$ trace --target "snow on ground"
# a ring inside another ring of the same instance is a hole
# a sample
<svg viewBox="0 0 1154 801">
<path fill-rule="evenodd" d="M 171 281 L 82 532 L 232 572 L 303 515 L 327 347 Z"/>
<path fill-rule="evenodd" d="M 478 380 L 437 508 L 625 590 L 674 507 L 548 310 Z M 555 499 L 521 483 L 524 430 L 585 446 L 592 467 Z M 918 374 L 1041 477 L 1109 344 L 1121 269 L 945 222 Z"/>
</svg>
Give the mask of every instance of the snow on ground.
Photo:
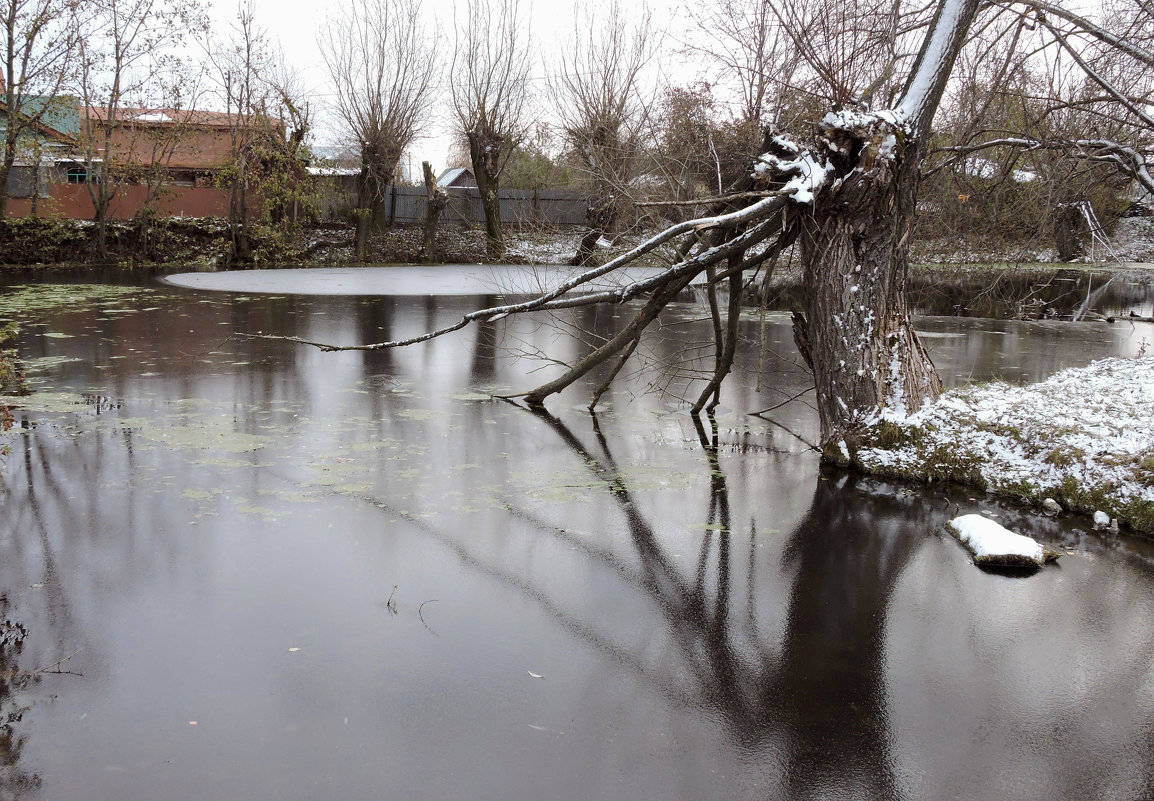
<svg viewBox="0 0 1154 801">
<path fill-rule="evenodd" d="M 956 236 L 943 239 L 917 239 L 911 243 L 911 260 L 916 263 L 977 264 L 1054 263 L 1057 267 L 1066 264 L 1059 259 L 1051 239 L 1032 239 L 1009 241 L 972 234 L 959 240 Z M 1084 255 L 1073 264 L 1091 264 L 1100 270 L 1116 264 L 1123 268 L 1132 263 L 1154 263 L 1154 219 L 1147 217 L 1127 217 L 1117 221 L 1109 238 L 1110 247 L 1109 251 L 1099 243 L 1087 241 Z"/>
<path fill-rule="evenodd" d="M 508 262 L 522 262 L 528 264 L 550 264 L 555 265 L 568 264 L 577 251 L 582 232 L 572 233 L 559 233 L 549 234 L 516 232 L 510 236 L 504 258 Z"/>
<path fill-rule="evenodd" d="M 907 417 L 884 413 L 854 456 L 866 472 L 925 480 L 953 480 L 977 486 L 1000 495 L 1019 497 L 1037 503 L 1050 496 L 1067 509 L 1088 513 L 1101 510 L 1136 529 L 1154 534 L 1154 355 L 1130 359 L 1106 359 L 1082 368 L 1065 370 L 1040 383 L 1024 387 L 995 383 L 947 391 L 938 401 Z"/>
<path fill-rule="evenodd" d="M 1029 537 L 1012 532 L 997 522 L 978 514 L 968 514 L 953 519 L 946 525 L 973 554 L 975 565 L 989 565 L 1039 567 L 1055 556 L 1045 550 L 1041 544 Z"/>
</svg>

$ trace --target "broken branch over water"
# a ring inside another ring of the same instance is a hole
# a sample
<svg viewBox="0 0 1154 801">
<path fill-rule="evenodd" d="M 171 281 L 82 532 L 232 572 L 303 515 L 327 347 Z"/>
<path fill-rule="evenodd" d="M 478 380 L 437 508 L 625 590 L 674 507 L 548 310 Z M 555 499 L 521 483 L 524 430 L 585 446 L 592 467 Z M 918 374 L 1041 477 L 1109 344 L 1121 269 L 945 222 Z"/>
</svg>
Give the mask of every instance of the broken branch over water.
<svg viewBox="0 0 1154 801">
<path fill-rule="evenodd" d="M 785 212 L 790 197 L 811 197 L 816 187 L 799 181 L 797 163 L 775 160 L 790 180 L 786 186 L 778 179 L 779 188 L 762 192 L 736 192 L 732 198 L 759 197 L 756 202 L 738 209 L 717 209 L 714 214 L 673 225 L 606 264 L 584 271 L 527 300 L 468 312 L 454 323 L 417 336 L 367 344 L 341 345 L 296 337 L 259 333 L 236 334 L 240 338 L 278 340 L 314 347 L 324 352 L 384 350 L 418 344 L 459 330 L 475 322 L 492 322 L 513 314 L 558 310 L 600 304 L 622 304 L 647 295 L 649 300 L 624 330 L 555 380 L 522 395 L 530 405 L 541 405 L 547 396 L 559 392 L 614 355 L 622 354 L 610 380 L 634 351 L 644 329 L 701 273 L 708 273 L 711 293 L 715 283 L 727 279 L 734 297 L 728 312 L 731 320 L 716 343 L 719 355 L 712 380 L 694 409 L 698 411 L 710 395 L 716 404 L 721 381 L 730 369 L 736 344 L 736 296 L 740 295 L 744 273 L 776 258 L 794 237 L 794 227 L 786 223 Z M 572 294 L 610 273 L 630 265 L 661 246 L 682 238 L 678 251 L 681 259 L 658 274 L 610 289 Z M 750 175 L 743 183 L 772 180 L 764 168 L 756 176 Z M 750 255 L 750 250 L 775 237 L 770 246 Z M 810 171 L 815 181 L 823 180 L 823 171 Z M 730 267 L 719 274 L 713 266 L 727 263 Z"/>
</svg>

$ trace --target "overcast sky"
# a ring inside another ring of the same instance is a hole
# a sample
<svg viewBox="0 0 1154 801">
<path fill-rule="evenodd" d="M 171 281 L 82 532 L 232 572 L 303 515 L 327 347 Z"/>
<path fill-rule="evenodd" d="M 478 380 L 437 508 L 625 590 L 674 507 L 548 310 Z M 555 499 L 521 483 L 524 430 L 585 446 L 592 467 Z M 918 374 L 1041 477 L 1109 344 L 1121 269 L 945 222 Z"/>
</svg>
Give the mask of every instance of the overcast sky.
<svg viewBox="0 0 1154 801">
<path fill-rule="evenodd" d="M 335 128 L 337 121 L 331 109 L 333 95 L 327 72 L 317 48 L 314 32 L 324 19 L 325 5 L 301 0 L 254 0 L 257 22 L 282 44 L 288 61 L 296 67 L 313 93 L 314 109 L 321 112 L 317 121 L 316 144 L 332 144 L 339 133 Z M 571 30 L 574 0 L 522 0 L 523 9 L 530 16 L 535 49 L 534 90 L 544 91 L 546 68 L 542 62 L 548 62 Z M 450 141 L 448 131 L 452 121 L 446 116 L 450 108 L 447 102 L 436 102 L 429 126 L 429 134 L 413 148 L 412 161 L 418 173 L 421 159 L 429 159 L 438 173 L 444 166 Z M 452 53 L 453 0 L 424 0 L 430 19 L 430 29 L 435 24 L 445 39 L 446 52 Z M 649 0 L 655 28 L 677 23 L 677 10 L 682 0 Z M 214 16 L 226 23 L 235 16 L 236 6 L 225 0 L 215 0 Z M 662 71 L 686 72 L 674 63 L 661 64 Z M 586 0 L 594 9 L 598 0 Z"/>
</svg>

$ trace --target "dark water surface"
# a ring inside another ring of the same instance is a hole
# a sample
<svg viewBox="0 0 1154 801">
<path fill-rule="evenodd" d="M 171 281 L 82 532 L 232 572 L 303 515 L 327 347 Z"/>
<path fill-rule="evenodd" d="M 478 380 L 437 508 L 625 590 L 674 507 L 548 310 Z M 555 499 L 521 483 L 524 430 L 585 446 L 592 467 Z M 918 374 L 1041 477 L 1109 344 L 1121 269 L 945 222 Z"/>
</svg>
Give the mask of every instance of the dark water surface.
<svg viewBox="0 0 1154 801">
<path fill-rule="evenodd" d="M 43 286 L 39 296 L 0 292 L 0 303 L 20 297 L 21 351 L 37 391 L 19 411 L 0 490 L 0 589 L 30 634 L 15 666 L 28 671 L 76 654 L 16 698 L 29 708 L 1 749 L 0 798 L 101 801 L 160 799 L 1138 799 L 1154 797 L 1154 549 L 1140 542 L 1100 540 L 1079 517 L 1052 521 L 958 488 L 915 489 L 823 471 L 810 448 L 817 420 L 802 398 L 759 419 L 745 413 L 775 405 L 806 388 L 784 315 L 747 318 L 743 361 L 715 421 L 696 428 L 675 395 L 687 393 L 684 355 L 709 363 L 709 328 L 693 305 L 677 306 L 641 348 L 652 367 L 625 375 L 596 419 L 583 412 L 588 387 L 551 400 L 549 417 L 486 398 L 491 390 L 526 389 L 554 374 L 536 355 L 573 360 L 618 324 L 610 310 L 573 313 L 558 326 L 541 319 L 508 319 L 402 351 L 328 354 L 278 341 L 227 338 L 235 332 L 264 332 L 345 343 L 391 340 L 445 324 L 492 298 L 245 295 L 152 285 L 111 290 Z M 918 323 L 948 383 L 999 377 L 1025 382 L 1108 355 L 1135 355 L 1154 337 L 1153 325 L 933 318 Z M 983 510 L 1064 550 L 1060 563 L 1026 579 L 977 570 L 941 526 L 956 511 Z"/>
</svg>

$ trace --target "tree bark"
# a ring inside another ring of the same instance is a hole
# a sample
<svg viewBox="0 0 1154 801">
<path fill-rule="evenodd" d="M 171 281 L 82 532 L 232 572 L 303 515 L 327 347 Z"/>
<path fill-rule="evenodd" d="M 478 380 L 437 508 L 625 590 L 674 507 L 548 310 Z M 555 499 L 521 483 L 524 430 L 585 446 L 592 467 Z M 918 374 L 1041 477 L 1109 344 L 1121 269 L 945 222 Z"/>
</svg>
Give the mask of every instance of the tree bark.
<svg viewBox="0 0 1154 801">
<path fill-rule="evenodd" d="M 500 154 L 502 137 L 483 131 L 472 130 L 467 132 L 471 160 L 480 195 L 484 217 L 488 252 L 491 257 L 498 258 L 504 254 L 505 247 L 502 228 L 499 198 Z"/>
<path fill-rule="evenodd" d="M 1084 251 L 1083 238 L 1086 227 L 1086 222 L 1078 205 L 1072 202 L 1060 204 L 1055 221 L 1055 242 L 1059 260 L 1069 262 L 1081 257 Z"/>
<path fill-rule="evenodd" d="M 422 167 L 427 200 L 426 211 L 423 233 L 422 252 L 426 260 L 436 260 L 437 256 L 436 239 L 436 232 L 440 216 L 448 201 L 447 193 L 437 186 L 435 177 L 431 164 L 427 161 L 423 161 Z"/>
<path fill-rule="evenodd" d="M 801 215 L 800 252 L 807 288 L 804 324 L 795 319 L 795 337 L 814 375 L 824 457 L 838 463 L 852 463 L 863 430 L 883 412 L 910 413 L 941 394 L 941 382 L 930 357 L 914 330 L 906 296 L 909 242 L 914 225 L 921 164 L 927 150 L 932 120 L 978 7 L 978 0 L 940 0 L 896 109 L 885 114 L 853 113 L 830 115 L 820 124 L 826 169 L 834 178 Z"/>
<path fill-rule="evenodd" d="M 8 193 L 8 184 L 11 171 L 11 165 L 5 157 L 3 164 L 0 164 L 0 220 L 7 219 Z"/>
<path fill-rule="evenodd" d="M 835 462 L 849 463 L 863 430 L 885 408 L 899 413 L 912 412 L 941 392 L 941 383 L 928 353 L 913 330 L 906 294 L 908 270 L 908 243 L 912 234 L 923 145 L 915 139 L 897 147 L 893 155 L 879 153 L 888 136 L 882 124 L 866 130 L 860 141 L 833 143 L 857 157 L 839 166 L 838 173 L 847 176 L 801 219 L 800 249 L 806 288 L 804 324 L 795 319 L 795 338 L 814 374 L 824 456 Z"/>
<path fill-rule="evenodd" d="M 580 241 L 577 251 L 571 262 L 572 266 L 586 267 L 592 264 L 597 244 L 604 235 L 612 230 L 617 218 L 617 203 L 615 198 L 611 195 L 602 194 L 592 200 L 587 208 L 586 217 L 589 228 Z"/>
</svg>

